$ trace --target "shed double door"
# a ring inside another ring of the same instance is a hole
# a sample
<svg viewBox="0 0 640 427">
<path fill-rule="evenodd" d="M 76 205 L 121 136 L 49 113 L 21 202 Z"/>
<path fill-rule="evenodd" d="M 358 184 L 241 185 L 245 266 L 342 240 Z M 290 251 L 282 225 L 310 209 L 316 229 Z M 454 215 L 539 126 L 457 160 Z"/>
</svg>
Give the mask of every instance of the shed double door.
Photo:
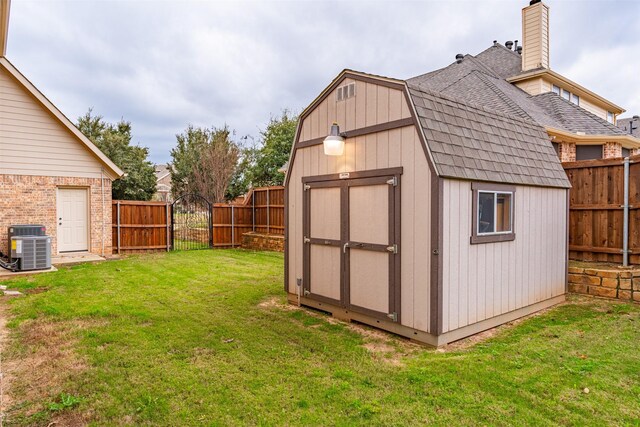
<svg viewBox="0 0 640 427">
<path fill-rule="evenodd" d="M 399 321 L 400 311 L 399 254 L 400 216 L 399 174 L 383 174 L 379 176 L 313 181 L 314 177 L 305 179 L 304 202 L 304 265 L 303 292 L 306 297 L 386 320 Z"/>
</svg>

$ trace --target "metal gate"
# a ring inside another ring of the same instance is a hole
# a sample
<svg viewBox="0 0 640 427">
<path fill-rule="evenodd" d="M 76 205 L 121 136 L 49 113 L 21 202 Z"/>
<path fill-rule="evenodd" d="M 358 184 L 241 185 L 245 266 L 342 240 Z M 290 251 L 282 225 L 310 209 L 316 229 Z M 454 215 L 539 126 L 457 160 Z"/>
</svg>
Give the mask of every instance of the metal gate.
<svg viewBox="0 0 640 427">
<path fill-rule="evenodd" d="M 171 205 L 172 231 L 172 250 L 185 250 L 208 249 L 213 247 L 213 238 L 212 205 L 208 200 L 197 194 L 186 194 L 176 199 Z"/>
</svg>

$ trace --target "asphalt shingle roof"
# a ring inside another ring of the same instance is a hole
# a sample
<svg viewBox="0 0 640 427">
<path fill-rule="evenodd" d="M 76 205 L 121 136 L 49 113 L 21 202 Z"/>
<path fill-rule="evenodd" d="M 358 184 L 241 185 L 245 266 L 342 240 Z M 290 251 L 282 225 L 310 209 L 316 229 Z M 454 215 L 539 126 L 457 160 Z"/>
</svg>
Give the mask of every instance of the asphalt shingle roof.
<svg viewBox="0 0 640 427">
<path fill-rule="evenodd" d="M 621 135 L 625 133 L 614 125 L 586 110 L 566 100 L 553 92 L 547 92 L 530 98 L 547 113 L 551 116 L 566 129 L 572 132 L 583 132 L 586 134 L 596 134 Z"/>
<path fill-rule="evenodd" d="M 517 184 L 569 188 L 570 184 L 544 129 L 534 121 L 472 104 L 428 90 L 415 83 L 408 83 L 410 96 L 414 105 L 438 174 L 445 177 Z"/>
<path fill-rule="evenodd" d="M 521 56 L 497 43 L 476 56 L 466 55 L 460 63 L 456 62 L 442 69 L 408 79 L 409 83 L 417 85 L 426 90 L 430 90 L 460 99 L 466 102 L 486 107 L 522 118 L 532 120 L 544 126 L 551 127 L 573 133 L 578 132 L 595 135 L 621 135 L 620 129 L 597 116 L 552 93 L 548 93 L 532 96 L 505 79 L 521 72 Z"/>
<path fill-rule="evenodd" d="M 635 122 L 633 118 L 626 118 L 622 119 L 618 119 L 617 124 L 618 128 L 622 130 L 624 134 L 630 134 L 635 137 L 640 138 L 640 119 L 635 119 Z M 630 126 L 633 121 L 633 129 L 630 133 Z"/>
</svg>

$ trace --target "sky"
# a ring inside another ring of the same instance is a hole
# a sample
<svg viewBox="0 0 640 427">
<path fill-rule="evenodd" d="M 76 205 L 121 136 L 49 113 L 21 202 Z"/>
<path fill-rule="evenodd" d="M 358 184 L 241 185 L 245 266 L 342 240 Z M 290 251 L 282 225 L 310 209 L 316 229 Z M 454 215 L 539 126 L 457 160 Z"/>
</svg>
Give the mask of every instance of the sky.
<svg viewBox="0 0 640 427">
<path fill-rule="evenodd" d="M 440 68 L 453 62 L 457 53 L 476 54 L 490 46 L 493 41 L 521 40 L 521 9 L 528 4 L 528 0 L 368 1 L 292 1 L 98 0 L 12 0 L 6 57 L 73 122 L 90 108 L 109 121 L 126 120 L 132 122 L 134 143 L 149 147 L 151 162 L 167 163 L 177 135 L 188 126 L 230 126 L 238 140 L 245 136 L 256 143 L 270 119 L 287 109 L 297 113 L 303 110 L 343 68 L 403 79 Z M 623 117 L 640 113 L 640 1 L 572 0 L 545 0 L 551 8 L 551 68 L 628 110 Z"/>
</svg>

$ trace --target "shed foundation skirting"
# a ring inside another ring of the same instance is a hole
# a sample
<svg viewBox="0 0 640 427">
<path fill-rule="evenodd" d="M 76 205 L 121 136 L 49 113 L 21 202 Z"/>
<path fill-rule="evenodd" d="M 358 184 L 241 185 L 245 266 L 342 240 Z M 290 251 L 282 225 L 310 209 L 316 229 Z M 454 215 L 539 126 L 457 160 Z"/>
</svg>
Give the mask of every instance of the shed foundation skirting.
<svg viewBox="0 0 640 427">
<path fill-rule="evenodd" d="M 626 269 L 621 269 L 611 265 L 601 264 L 585 265 L 585 263 L 575 264 L 569 267 L 568 282 L 568 287 L 570 292 L 579 294 L 623 300 L 640 302 L 640 268 Z"/>
<path fill-rule="evenodd" d="M 437 336 L 392 322 L 378 319 L 323 302 L 303 297 L 299 300 L 302 305 L 328 312 L 335 318 L 348 321 L 355 321 L 379 328 L 430 346 L 439 347 L 517 319 L 566 301 L 565 295 L 560 295 L 483 321 Z M 292 304 L 298 305 L 298 295 L 288 293 L 288 301 Z"/>
</svg>

